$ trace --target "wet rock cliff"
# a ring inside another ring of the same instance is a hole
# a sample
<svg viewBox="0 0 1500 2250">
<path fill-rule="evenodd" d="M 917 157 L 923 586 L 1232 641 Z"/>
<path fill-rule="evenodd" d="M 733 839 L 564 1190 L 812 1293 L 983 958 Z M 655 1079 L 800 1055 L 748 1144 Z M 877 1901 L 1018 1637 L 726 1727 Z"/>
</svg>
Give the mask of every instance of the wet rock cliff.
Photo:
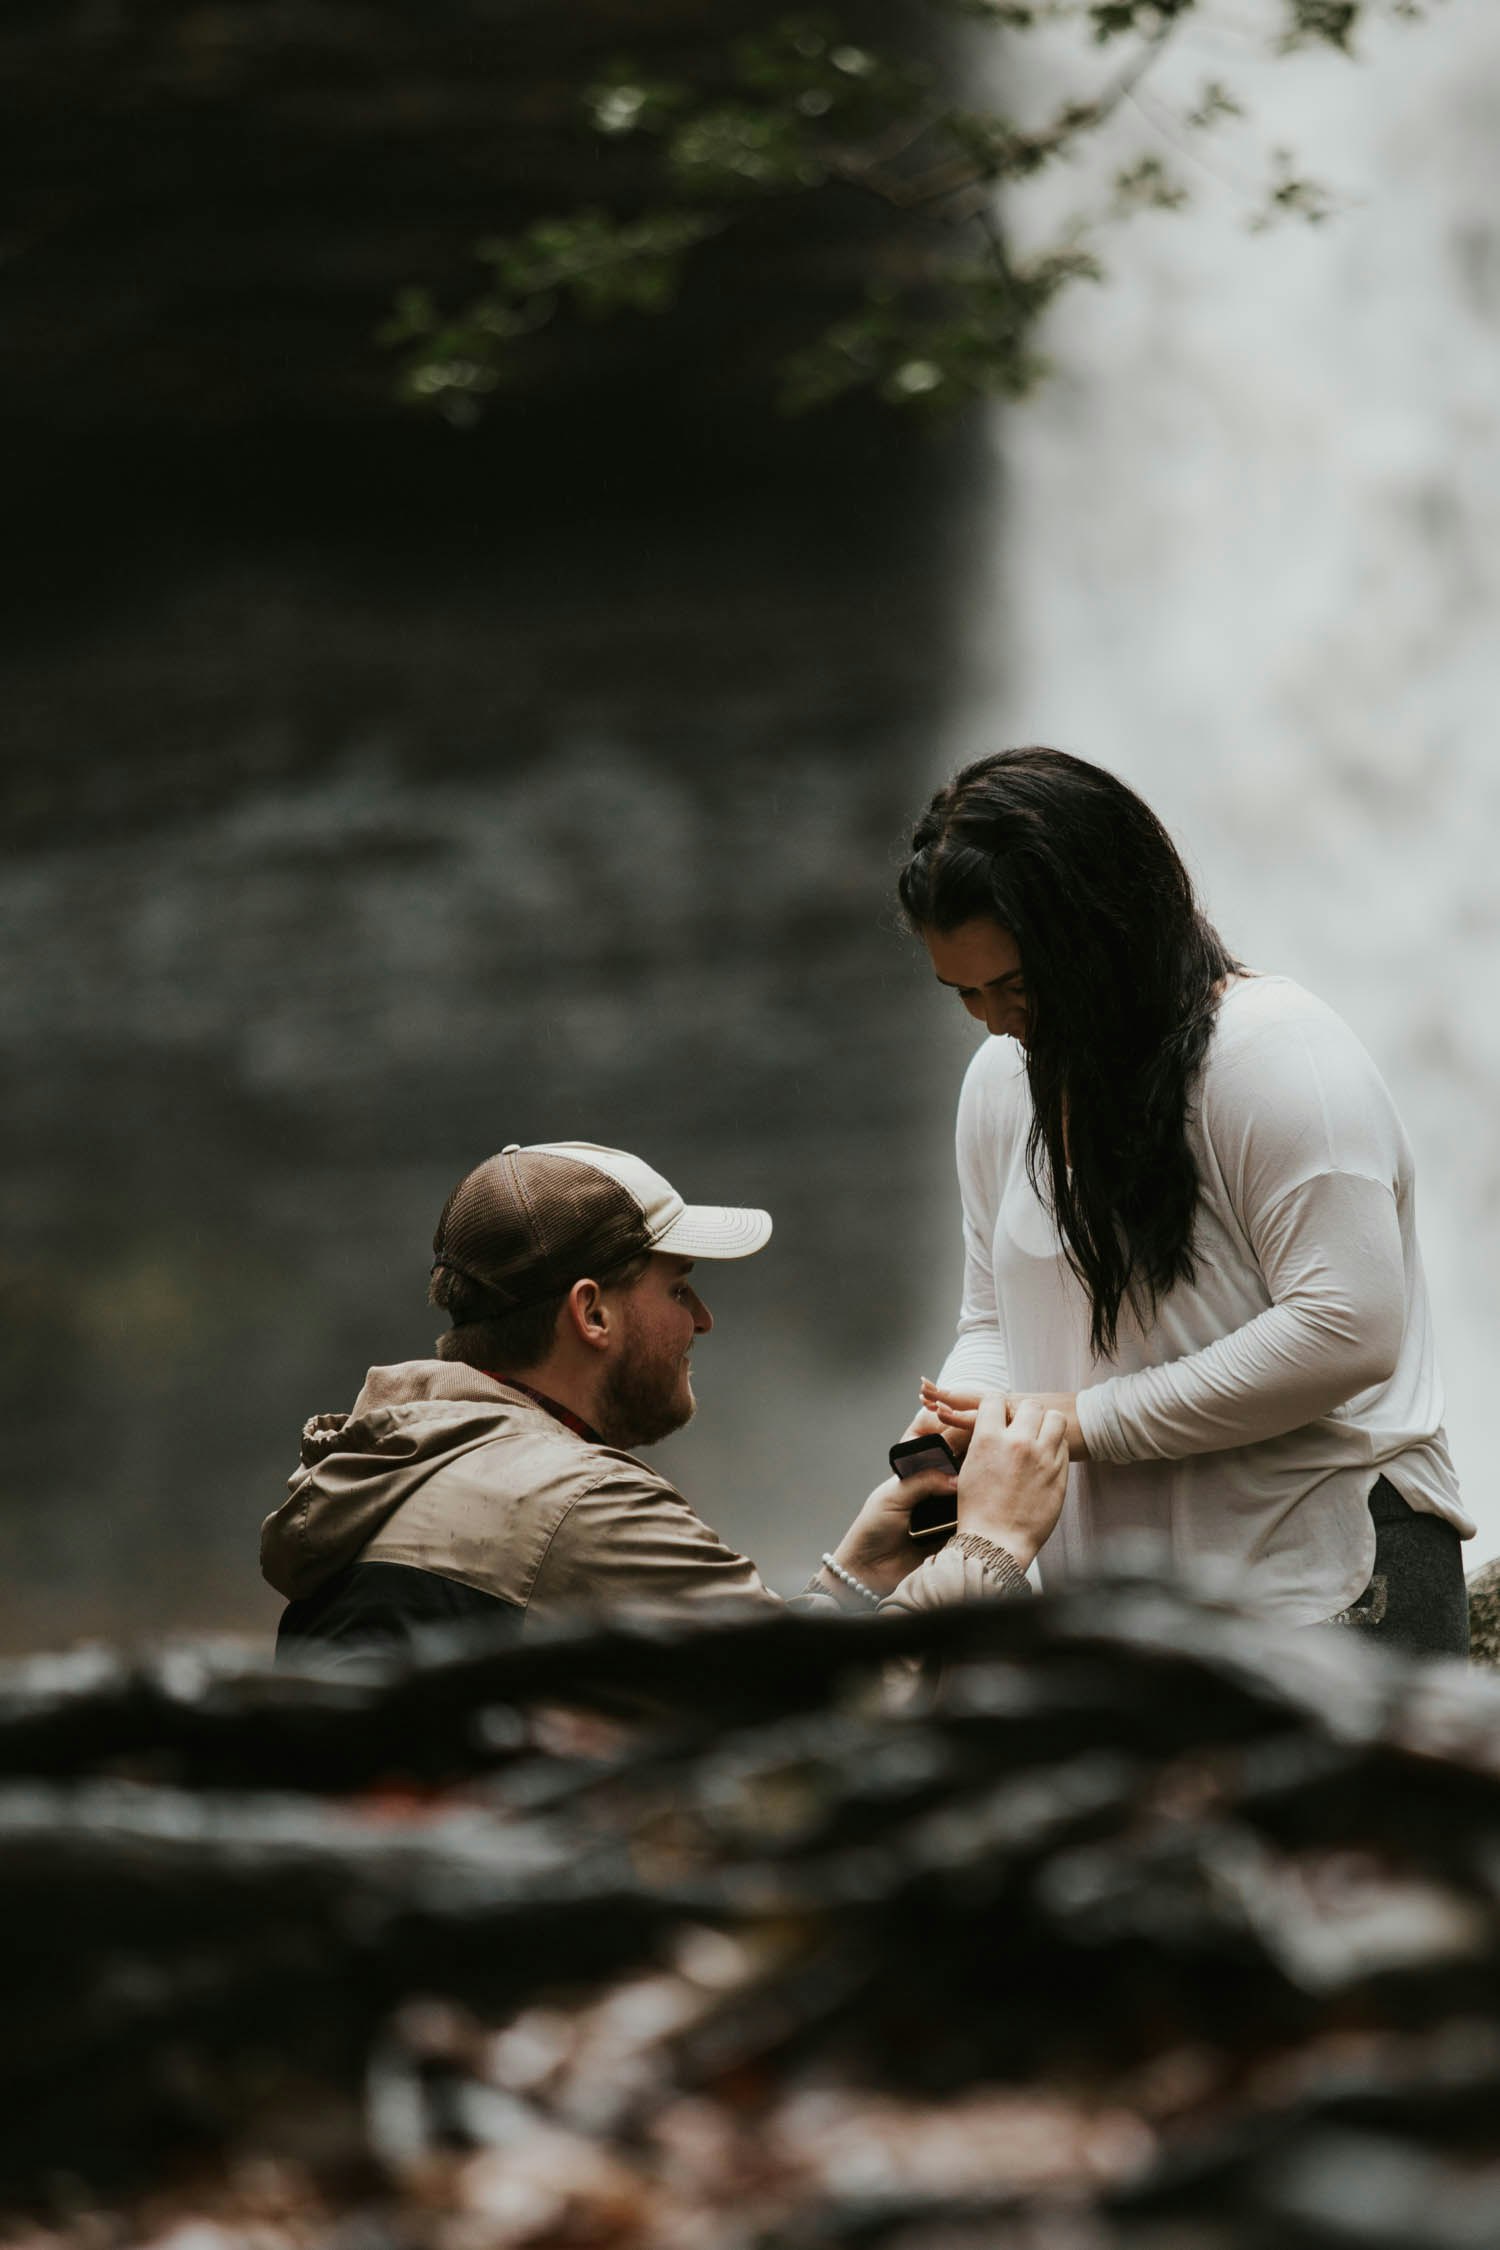
<svg viewBox="0 0 1500 2250">
<path fill-rule="evenodd" d="M 873 252 L 860 201 L 752 231 L 728 279 L 688 283 L 681 317 L 554 325 L 482 428 L 460 432 L 398 410 L 376 330 L 403 282 L 470 289 L 475 240 L 605 192 L 578 91 L 604 61 L 711 71 L 703 11 L 681 4 L 120 4 L 13 7 L 0 28 L 0 123 L 20 186 L 0 303 L 0 414 L 11 462 L 0 1002 L 3 1390 L 10 1470 L 0 1533 L 0 1643 L 22 1647 L 87 1629 L 270 1624 L 253 1552 L 309 1412 L 347 1405 L 369 1364 L 428 1351 L 427 1243 L 453 1179 L 504 1141 L 581 1136 L 640 1148 L 696 1197 L 769 1205 L 777 1246 L 719 1300 L 700 1418 L 671 1463 L 702 1509 L 792 1585 L 875 1477 L 947 1310 L 954 1247 L 944 1146 L 957 1069 L 890 907 L 893 858 L 943 756 L 978 474 L 966 439 L 930 444 L 890 421 L 776 418 L 760 385 L 785 329 L 811 303 L 832 309 Z"/>
</svg>

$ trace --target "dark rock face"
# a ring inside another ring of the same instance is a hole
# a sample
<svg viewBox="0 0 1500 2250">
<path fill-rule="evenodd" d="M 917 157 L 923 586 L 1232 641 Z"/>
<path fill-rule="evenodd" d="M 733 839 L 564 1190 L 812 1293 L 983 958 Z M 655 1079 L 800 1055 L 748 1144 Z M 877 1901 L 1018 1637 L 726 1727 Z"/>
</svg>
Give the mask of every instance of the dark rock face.
<svg viewBox="0 0 1500 2250">
<path fill-rule="evenodd" d="M 76 433 L 98 427 L 243 427 L 390 416 L 389 366 L 371 340 L 401 285 L 427 281 L 458 299 L 478 281 L 473 244 L 547 213 L 647 192 L 630 149 L 601 146 L 582 114 L 581 89 L 622 54 L 651 72 L 710 82 L 723 39 L 787 12 L 762 0 L 726 0 L 712 10 L 674 0 L 436 0 L 415 9 L 396 0 L 168 0 L 164 6 L 90 0 L 52 8 L 27 1 L 0 26 L 0 128 L 18 186 L 0 289 L 5 331 L 26 346 L 0 355 L 0 423 L 43 421 Z M 626 419 L 623 396 L 675 389 L 698 396 L 712 419 L 744 409 L 784 337 L 867 265 L 873 228 L 854 195 L 750 227 L 729 284 L 691 293 L 687 324 L 623 323 L 601 351 L 597 332 L 561 323 L 522 364 L 522 394 Z M 931 46 L 932 24 L 920 8 L 855 1 L 840 14 L 855 30 L 898 32 Z"/>
<path fill-rule="evenodd" d="M 22 189 L 14 252 L 0 272 L 0 409 L 10 440 L 4 871 L 0 892 L 4 1393 L 11 1477 L 0 1535 L 0 1646 L 165 1626 L 270 1625 L 253 1551 L 308 1412 L 347 1404 L 369 1363 L 426 1353 L 435 1327 L 422 1302 L 432 1225 L 452 1180 L 504 1140 L 582 1136 L 638 1147 L 698 1196 L 769 1204 L 777 1245 L 718 1298 L 698 1421 L 666 1459 L 707 1516 L 793 1585 L 874 1480 L 948 1317 L 955 1242 L 945 1141 L 964 1043 L 946 1047 L 920 965 L 894 930 L 890 876 L 908 820 L 938 775 L 958 667 L 956 622 L 983 478 L 965 438 L 937 447 L 884 420 L 784 424 L 765 407 L 759 378 L 807 292 L 828 311 L 868 253 L 860 205 L 750 234 L 730 286 L 690 286 L 685 322 L 557 326 L 487 427 L 464 434 L 396 412 L 372 333 L 402 281 L 468 288 L 473 240 L 596 193 L 598 146 L 581 128 L 576 92 L 595 65 L 626 52 L 659 69 L 704 67 L 704 11 L 684 3 L 114 5 L 11 9 L 0 32 L 0 122 Z M 716 30 L 767 12 L 716 10 Z"/>
<path fill-rule="evenodd" d="M 349 1404 L 368 1364 L 427 1354 L 439 1323 L 424 1302 L 433 1225 L 452 1182 L 504 1141 L 583 1137 L 638 1148 L 692 1196 L 771 1208 L 773 1248 L 705 1288 L 720 1325 L 700 1354 L 700 1418 L 661 1458 L 708 1518 L 794 1586 L 873 1483 L 950 1316 L 957 1234 L 946 1140 L 967 1042 L 894 920 L 892 862 L 932 773 L 954 665 L 945 610 L 956 558 L 945 494 L 884 483 L 820 526 L 772 502 L 722 518 L 606 516 L 522 539 L 383 536 L 377 551 L 209 534 L 152 555 L 135 588 L 93 597 L 9 659 L 4 684 L 23 750 L 0 915 L 0 1057 L 11 1092 L 0 1128 L 7 1221 L 4 1387 L 10 1467 L 0 1638 L 14 1648 L 81 1631 L 271 1623 L 254 1556 L 258 1521 L 279 1498 L 306 1414 Z"/>
<path fill-rule="evenodd" d="M 14 1667 L 0 1683 L 0 1956 L 29 2040 L 8 2052 L 0 2194 L 45 2213 L 55 2172 L 88 2218 L 55 2238 L 81 2245 L 153 2189 L 151 2225 L 269 2226 L 256 2242 L 535 2246 L 568 2242 L 1089 2244 L 1091 2250 L 1261 2250 L 1265 2243 L 1442 2250 L 1492 2239 L 1500 2217 L 1493 1688 L 1454 1667 L 1394 1664 L 1346 1634 L 1281 1635 L 1134 1579 L 1053 1597 L 907 1620 L 771 1621 L 685 1637 L 626 1629 L 490 1654 L 479 1644 L 415 1671 L 302 1679 L 183 1649 L 141 1665 L 100 1656 Z M 922 1660 L 928 1679 L 891 1710 L 879 1683 L 894 1658 Z"/>
</svg>

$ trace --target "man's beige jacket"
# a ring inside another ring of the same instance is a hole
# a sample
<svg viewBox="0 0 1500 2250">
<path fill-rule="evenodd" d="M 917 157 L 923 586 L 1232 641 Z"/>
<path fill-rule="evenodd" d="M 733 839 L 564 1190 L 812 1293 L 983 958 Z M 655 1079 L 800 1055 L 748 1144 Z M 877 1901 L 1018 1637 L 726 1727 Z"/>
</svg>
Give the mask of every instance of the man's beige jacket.
<svg viewBox="0 0 1500 2250">
<path fill-rule="evenodd" d="M 740 1612 L 779 1603 L 750 1561 L 727 1546 L 667 1480 L 636 1457 L 578 1435 L 523 1393 L 466 1366 L 433 1360 L 372 1369 L 350 1413 L 319 1415 L 308 1423 L 287 1498 L 262 1526 L 261 1557 L 265 1578 L 290 1601 L 304 1601 L 355 1562 L 391 1564 L 430 1573 L 519 1611 L 526 1622 L 626 1611 L 678 1615 L 693 1604 Z M 911 1574 L 890 1601 L 914 1608 L 997 1591 L 973 1559 L 946 1547 Z"/>
</svg>

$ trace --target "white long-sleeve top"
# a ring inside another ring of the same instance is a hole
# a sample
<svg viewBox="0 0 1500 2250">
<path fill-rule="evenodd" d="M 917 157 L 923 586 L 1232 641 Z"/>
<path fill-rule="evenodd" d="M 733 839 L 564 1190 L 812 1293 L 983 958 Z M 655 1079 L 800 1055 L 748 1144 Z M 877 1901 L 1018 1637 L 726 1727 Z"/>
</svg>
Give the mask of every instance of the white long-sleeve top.
<svg viewBox="0 0 1500 2250">
<path fill-rule="evenodd" d="M 1227 987 L 1186 1126 L 1201 1185 L 1194 1280 L 1175 1286 L 1146 1319 L 1126 1304 L 1112 1357 L 1093 1360 L 1087 1294 L 1067 1264 L 1052 1215 L 1030 1184 L 1025 1153 L 1032 1112 L 1024 1055 L 1012 1038 L 987 1038 L 969 1066 L 959 1106 L 957 1146 L 966 1254 L 960 1328 L 941 1380 L 958 1389 L 1075 1392 L 1088 1460 L 1074 1465 L 1063 1515 L 1041 1559 L 1045 1584 L 1078 1572 L 1116 1535 L 1149 1533 L 1166 1542 L 1175 1564 L 1225 1568 L 1248 1599 L 1289 1623 L 1314 1623 L 1342 1611 L 1368 1584 L 1375 1549 L 1367 1495 L 1382 1473 L 1413 1507 L 1440 1515 L 1471 1537 L 1442 1423 L 1443 1401 L 1415 1226 L 1412 1152 L 1386 1086 L 1360 1042 L 1333 1011 L 1286 978 L 1250 976 Z"/>
</svg>

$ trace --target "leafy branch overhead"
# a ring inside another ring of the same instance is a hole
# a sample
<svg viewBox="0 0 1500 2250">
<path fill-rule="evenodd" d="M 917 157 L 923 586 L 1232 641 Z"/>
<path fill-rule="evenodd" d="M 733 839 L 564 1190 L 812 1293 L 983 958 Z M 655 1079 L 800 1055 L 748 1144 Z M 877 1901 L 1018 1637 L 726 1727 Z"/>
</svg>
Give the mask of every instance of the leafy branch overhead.
<svg viewBox="0 0 1500 2250">
<path fill-rule="evenodd" d="M 1034 340 L 1041 316 L 1069 282 L 1102 277 L 1097 238 L 1105 224 L 1144 209 L 1175 210 L 1191 200 L 1182 162 L 1197 138 L 1243 114 L 1230 88 L 1208 78 L 1185 107 L 1146 100 L 1145 78 L 1193 18 L 1209 20 L 1213 0 L 928 0 L 931 6 L 1010 40 L 1068 24 L 1084 34 L 1076 84 L 1039 124 L 1020 125 L 989 101 L 965 101 L 929 62 L 874 51 L 847 33 L 833 13 L 795 13 L 723 48 L 709 85 L 649 76 L 623 61 L 581 95 L 598 140 L 645 154 L 652 193 L 642 209 L 640 162 L 621 171 L 621 211 L 598 206 L 549 217 L 520 233 L 477 245 L 486 282 L 462 310 L 445 311 L 423 287 L 402 292 L 381 339 L 400 353 L 401 394 L 463 423 L 475 418 L 483 398 L 525 365 L 526 339 L 567 313 L 594 319 L 670 311 L 688 259 L 710 260 L 756 207 L 853 194 L 884 210 L 888 226 L 861 298 L 781 360 L 780 402 L 796 412 L 863 390 L 893 405 L 949 408 L 978 397 L 1024 393 L 1043 369 Z M 1099 144 L 1092 138 L 1128 104 L 1143 144 L 1094 183 L 1091 206 L 1040 248 L 1016 249 L 1007 217 L 1007 192 Z M 1420 0 L 1260 0 L 1268 43 L 1282 53 L 1315 46 L 1348 52 L 1361 21 L 1376 13 L 1416 19 Z M 1331 214 L 1333 199 L 1283 151 L 1246 216 L 1256 231 L 1288 217 L 1317 223 Z M 970 41 L 970 81 L 984 84 L 986 56 Z"/>
</svg>

